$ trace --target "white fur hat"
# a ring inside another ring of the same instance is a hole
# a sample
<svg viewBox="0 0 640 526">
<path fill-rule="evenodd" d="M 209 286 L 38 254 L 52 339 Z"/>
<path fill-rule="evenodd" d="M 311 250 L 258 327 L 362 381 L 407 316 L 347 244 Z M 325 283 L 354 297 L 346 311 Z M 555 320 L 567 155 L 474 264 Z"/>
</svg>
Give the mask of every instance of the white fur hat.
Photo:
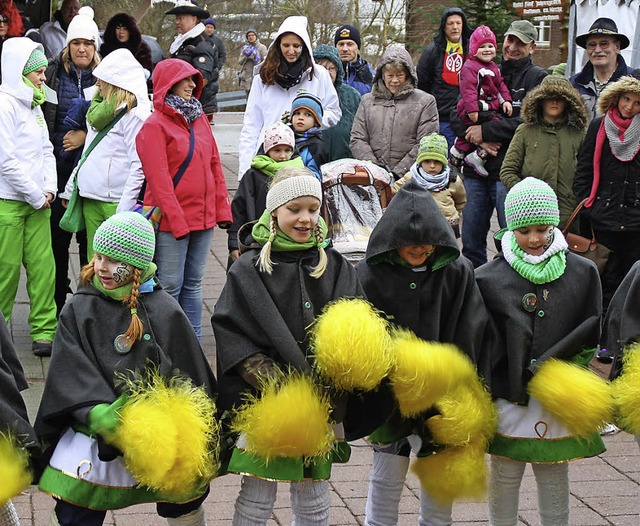
<svg viewBox="0 0 640 526">
<path fill-rule="evenodd" d="M 91 41 L 95 44 L 96 50 L 100 47 L 101 43 L 98 27 L 94 20 L 94 12 L 92 8 L 88 6 L 85 6 L 80 9 L 78 13 L 71 21 L 68 27 L 66 40 L 67 46 L 73 39 L 83 39 Z"/>
</svg>

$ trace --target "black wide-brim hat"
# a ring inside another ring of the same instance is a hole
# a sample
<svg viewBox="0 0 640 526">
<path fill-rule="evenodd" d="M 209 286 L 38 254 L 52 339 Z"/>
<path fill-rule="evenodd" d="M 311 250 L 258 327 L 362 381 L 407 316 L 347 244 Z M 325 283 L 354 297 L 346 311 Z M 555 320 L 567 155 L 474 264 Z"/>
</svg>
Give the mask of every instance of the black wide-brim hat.
<svg viewBox="0 0 640 526">
<path fill-rule="evenodd" d="M 182 1 L 178 3 L 178 5 L 165 13 L 165 15 L 175 15 L 186 14 L 195 16 L 200 19 L 205 19 L 210 17 L 210 13 L 207 11 L 199 7 L 196 2 L 192 0 L 193 1 Z"/>
<path fill-rule="evenodd" d="M 603 17 L 596 20 L 594 22 L 587 33 L 577 36 L 575 40 L 576 44 L 581 47 L 586 49 L 586 45 L 587 39 L 593 36 L 610 36 L 616 38 L 620 43 L 620 49 L 626 49 L 630 44 L 629 39 L 623 34 L 619 33 L 616 23 L 612 19 Z"/>
</svg>

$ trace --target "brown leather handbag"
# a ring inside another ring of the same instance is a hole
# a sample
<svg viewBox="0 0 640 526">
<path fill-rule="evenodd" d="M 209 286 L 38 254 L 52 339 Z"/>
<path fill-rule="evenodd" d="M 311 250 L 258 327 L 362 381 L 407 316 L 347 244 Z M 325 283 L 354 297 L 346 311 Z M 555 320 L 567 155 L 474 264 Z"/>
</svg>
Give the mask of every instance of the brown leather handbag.
<svg viewBox="0 0 640 526">
<path fill-rule="evenodd" d="M 602 244 L 597 242 L 592 228 L 591 231 L 592 234 L 591 239 L 569 232 L 569 228 L 587 201 L 586 197 L 577 206 L 564 226 L 562 232 L 566 239 L 571 252 L 589 259 L 595 263 L 601 275 L 612 251 Z"/>
</svg>

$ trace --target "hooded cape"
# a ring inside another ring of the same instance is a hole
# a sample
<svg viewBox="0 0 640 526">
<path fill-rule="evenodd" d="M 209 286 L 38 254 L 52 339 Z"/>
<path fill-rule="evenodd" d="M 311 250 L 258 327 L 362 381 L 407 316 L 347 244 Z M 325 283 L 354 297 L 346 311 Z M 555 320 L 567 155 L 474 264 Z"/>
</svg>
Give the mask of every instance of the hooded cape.
<svg viewBox="0 0 640 526">
<path fill-rule="evenodd" d="M 365 259 L 356 265 L 358 276 L 369 302 L 390 317 L 394 325 L 413 331 L 421 339 L 455 344 L 473 360 L 482 376 L 489 380 L 489 364 L 491 344 L 495 336 L 488 312 L 475 282 L 473 265 L 460 254 L 452 229 L 429 192 L 412 179 L 394 196 L 370 237 Z M 394 263 L 389 255 L 404 246 L 431 244 L 437 248 L 423 271 Z"/>
</svg>

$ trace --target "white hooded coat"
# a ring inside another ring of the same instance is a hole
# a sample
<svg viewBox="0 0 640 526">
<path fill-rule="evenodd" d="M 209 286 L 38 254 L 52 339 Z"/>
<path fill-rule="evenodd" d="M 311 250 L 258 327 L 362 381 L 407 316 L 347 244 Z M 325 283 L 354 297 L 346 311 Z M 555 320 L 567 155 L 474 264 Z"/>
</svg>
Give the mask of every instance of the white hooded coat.
<svg viewBox="0 0 640 526">
<path fill-rule="evenodd" d="M 26 85 L 23 80 L 22 72 L 29 57 L 34 50 L 38 49 L 44 53 L 44 46 L 24 37 L 16 37 L 5 40 L 2 53 L 2 83 L 0 87 L 0 198 L 26 202 L 35 209 L 39 209 L 45 204 L 47 192 L 56 195 L 57 189 L 56 163 L 41 106 L 31 107 L 33 99 L 33 89 Z"/>
<path fill-rule="evenodd" d="M 79 194 L 83 197 L 105 202 L 120 203 L 119 210 L 128 210 L 134 205 L 144 177 L 140 160 L 136 150 L 136 137 L 144 122 L 151 113 L 151 103 L 148 96 L 144 70 L 128 49 L 120 48 L 107 55 L 93 71 L 93 75 L 98 79 L 133 93 L 137 100 L 136 106 L 116 123 L 89 154 L 77 173 Z M 86 123 L 88 131 L 84 146 L 85 151 L 99 132 Z M 73 177 L 70 176 L 63 197 L 70 196 L 73 186 Z"/>
<path fill-rule="evenodd" d="M 239 141 L 239 169 L 238 173 L 240 178 L 249 169 L 251 162 L 263 140 L 265 128 L 279 120 L 285 111 L 290 111 L 292 102 L 296 95 L 298 89 L 304 89 L 316 95 L 321 99 L 323 108 L 323 127 L 327 128 L 337 124 L 342 115 L 337 94 L 330 76 L 327 70 L 314 64 L 313 73 L 313 78 L 309 80 L 309 72 L 305 72 L 300 83 L 288 89 L 282 88 L 279 84 L 265 85 L 260 77 L 259 72 L 264 62 L 254 68 L 254 76 L 245 111 L 242 130 Z M 288 32 L 293 33 L 302 39 L 312 60 L 313 50 L 307 30 L 307 19 L 303 16 L 291 16 L 283 21 L 270 47 L 274 45 L 281 35 Z"/>
</svg>

